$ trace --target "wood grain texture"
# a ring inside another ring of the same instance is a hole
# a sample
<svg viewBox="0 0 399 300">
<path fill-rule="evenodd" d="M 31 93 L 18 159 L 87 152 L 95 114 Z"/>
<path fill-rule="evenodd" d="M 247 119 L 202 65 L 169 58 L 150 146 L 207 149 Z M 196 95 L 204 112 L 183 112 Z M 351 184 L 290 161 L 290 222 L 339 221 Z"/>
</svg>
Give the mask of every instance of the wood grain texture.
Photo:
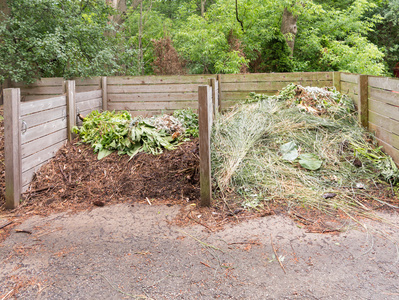
<svg viewBox="0 0 399 300">
<path fill-rule="evenodd" d="M 186 102 L 182 101 L 180 102 L 139 102 L 129 103 L 131 102 L 118 103 L 112 102 L 108 103 L 108 109 L 112 111 L 113 110 L 119 111 L 120 110 L 126 110 L 130 111 L 139 110 L 161 110 L 159 111 L 168 110 L 172 110 L 190 108 L 195 109 L 198 107 L 198 103 L 189 101 Z"/>
<path fill-rule="evenodd" d="M 371 99 L 380 101 L 389 104 L 396 106 L 399 106 L 399 93 L 395 93 L 389 90 L 385 90 L 373 87 L 369 87 L 369 98 Z"/>
<path fill-rule="evenodd" d="M 139 76 L 111 77 L 107 77 L 108 83 L 109 86 L 116 85 L 130 85 L 165 84 L 175 84 L 179 83 L 186 84 L 194 83 L 199 84 L 206 84 L 209 78 L 216 78 L 216 75 L 169 75 L 167 76 Z"/>
<path fill-rule="evenodd" d="M 47 134 L 34 140 L 25 143 L 21 145 L 21 154 L 22 160 L 30 156 L 34 156 L 40 151 L 44 149 L 52 146 L 59 143 L 59 142 L 63 142 L 66 141 L 67 137 L 67 132 L 66 128 L 55 132 Z M 22 168 L 22 170 L 26 170 L 25 164 Z"/>
<path fill-rule="evenodd" d="M 333 85 L 338 92 L 341 92 L 341 72 L 333 72 Z"/>
<path fill-rule="evenodd" d="M 197 92 L 198 88 L 198 84 L 173 84 L 169 84 L 147 85 L 108 85 L 108 94 L 124 94 L 145 93 L 176 93 L 193 92 Z"/>
<path fill-rule="evenodd" d="M 211 206 L 212 198 L 211 175 L 210 134 L 211 130 L 212 120 L 211 118 L 212 114 L 212 98 L 211 100 L 212 91 L 211 87 L 207 86 L 198 86 L 198 108 L 199 130 L 200 171 L 200 200 L 201 206 Z"/>
<path fill-rule="evenodd" d="M 42 137 L 57 131 L 64 129 L 66 130 L 67 126 L 66 118 L 59 118 L 61 119 L 57 119 L 47 122 L 45 122 L 36 126 L 32 127 L 28 127 L 26 122 L 26 129 L 24 123 L 22 124 L 21 139 L 21 145 Z"/>
<path fill-rule="evenodd" d="M 108 94 L 107 81 L 107 77 L 102 77 L 101 81 L 102 95 L 102 110 L 105 111 L 108 109 Z"/>
<path fill-rule="evenodd" d="M 64 96 L 56 96 L 58 97 L 53 97 L 41 100 L 37 100 L 25 102 L 21 103 L 21 116 L 23 117 L 27 115 L 58 107 L 65 106 L 66 106 L 66 97 Z"/>
<path fill-rule="evenodd" d="M 21 170 L 22 166 L 21 159 L 21 139 L 20 135 L 21 129 L 21 124 L 19 119 L 20 115 L 20 89 L 4 89 L 4 150 L 5 158 L 4 156 L 5 170 L 5 194 L 6 208 L 11 209 L 16 208 L 19 204 L 22 191 L 22 185 Z"/>
<path fill-rule="evenodd" d="M 65 144 L 65 141 L 63 141 L 46 148 L 45 148 L 37 152 L 33 155 L 26 157 L 22 160 L 22 172 L 26 172 L 27 170 L 31 169 L 48 160 L 55 156 L 56 152 Z"/>
<path fill-rule="evenodd" d="M 388 117 L 384 116 L 372 111 L 369 111 L 369 122 L 374 124 L 392 133 L 395 133 L 399 135 L 399 121 L 397 120 L 392 119 Z"/>
<path fill-rule="evenodd" d="M 108 103 L 113 102 L 153 102 L 176 101 L 191 101 L 197 103 L 198 101 L 198 95 L 197 91 L 192 93 L 154 93 L 132 94 L 108 94 Z"/>
<path fill-rule="evenodd" d="M 66 81 L 65 85 L 66 89 L 67 114 L 67 133 L 68 141 L 72 141 L 74 137 L 72 130 L 73 127 L 76 126 L 77 113 L 76 112 L 76 102 L 75 97 L 76 93 L 75 88 L 75 81 Z"/>
<path fill-rule="evenodd" d="M 77 113 L 81 113 L 83 111 L 92 110 L 100 108 L 101 110 L 102 104 L 102 98 L 96 98 L 98 99 L 93 99 L 86 101 L 80 102 L 76 104 L 76 109 Z"/>
<path fill-rule="evenodd" d="M 358 119 L 361 125 L 362 126 L 367 129 L 368 125 L 368 76 L 366 75 L 359 75 L 359 84 L 358 82 L 359 88 L 358 86 L 359 92 L 359 97 L 358 104 L 359 102 L 358 109 Z"/>
<path fill-rule="evenodd" d="M 395 120 L 399 121 L 399 107 L 384 103 L 384 102 L 369 99 L 369 110 L 376 113 Z"/>
<path fill-rule="evenodd" d="M 346 82 L 356 84 L 360 83 L 359 82 L 359 76 L 358 74 L 342 73 L 341 74 L 341 82 Z"/>
<path fill-rule="evenodd" d="M 52 121 L 58 119 L 62 119 L 66 120 L 67 114 L 66 105 L 63 106 L 59 107 L 58 107 L 48 110 L 46 110 L 32 114 L 26 115 L 23 117 L 21 117 L 21 121 L 24 121 L 28 129 L 44 123 Z"/>
<path fill-rule="evenodd" d="M 399 92 L 399 79 L 390 78 L 384 77 L 371 77 L 370 75 L 369 80 L 369 85 L 373 87 L 376 87 L 382 89 Z"/>
<path fill-rule="evenodd" d="M 399 135 L 393 133 L 388 131 L 381 127 L 377 126 L 377 125 L 370 122 L 369 124 L 370 132 L 374 133 L 378 139 L 382 140 L 385 143 L 398 150 L 399 150 Z"/>
<path fill-rule="evenodd" d="M 77 103 L 90 100 L 93 99 L 102 98 L 102 90 L 93 90 L 95 91 L 81 92 L 77 92 L 75 96 L 76 103 Z"/>
</svg>

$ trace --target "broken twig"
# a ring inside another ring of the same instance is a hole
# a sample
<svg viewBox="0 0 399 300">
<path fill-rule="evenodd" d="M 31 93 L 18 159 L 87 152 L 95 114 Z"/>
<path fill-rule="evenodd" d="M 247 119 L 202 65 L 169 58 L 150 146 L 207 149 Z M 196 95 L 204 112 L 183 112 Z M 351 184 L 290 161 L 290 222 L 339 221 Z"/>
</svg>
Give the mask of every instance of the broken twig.
<svg viewBox="0 0 399 300">
<path fill-rule="evenodd" d="M 13 223 L 12 221 L 6 221 L 6 223 L 0 225 L 0 229 L 4 228 L 9 225 Z"/>
<path fill-rule="evenodd" d="M 284 272 L 286 275 L 286 271 L 281 261 L 278 256 L 275 248 L 273 244 L 272 237 L 271 233 L 270 235 L 271 241 L 271 245 L 274 252 L 276 258 Z"/>
</svg>

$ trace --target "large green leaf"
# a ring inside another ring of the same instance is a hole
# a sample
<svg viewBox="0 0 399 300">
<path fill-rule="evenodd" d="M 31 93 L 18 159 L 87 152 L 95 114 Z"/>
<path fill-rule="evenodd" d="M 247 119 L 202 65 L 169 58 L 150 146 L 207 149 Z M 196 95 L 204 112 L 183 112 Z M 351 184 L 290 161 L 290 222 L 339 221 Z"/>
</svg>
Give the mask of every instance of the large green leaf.
<svg viewBox="0 0 399 300">
<path fill-rule="evenodd" d="M 297 148 L 297 146 L 295 142 L 291 141 L 282 145 L 281 144 L 280 151 L 282 155 L 282 159 L 289 161 L 293 161 L 298 158 L 299 154 Z"/>
<path fill-rule="evenodd" d="M 321 167 L 322 163 L 321 159 L 320 161 L 317 155 L 308 153 L 304 153 L 306 154 L 301 154 L 299 157 L 299 162 L 302 167 L 307 169 L 310 170 L 317 170 Z"/>
</svg>

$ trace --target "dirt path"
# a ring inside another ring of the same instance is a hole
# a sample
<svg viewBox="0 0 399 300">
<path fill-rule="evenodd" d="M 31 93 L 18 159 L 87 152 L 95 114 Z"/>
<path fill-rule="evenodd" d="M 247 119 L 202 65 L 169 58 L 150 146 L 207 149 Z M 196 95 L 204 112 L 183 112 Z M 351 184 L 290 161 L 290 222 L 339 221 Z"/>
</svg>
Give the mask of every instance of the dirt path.
<svg viewBox="0 0 399 300">
<path fill-rule="evenodd" d="M 389 240 L 355 229 L 339 235 L 307 233 L 287 217 L 271 216 L 250 220 L 215 233 L 206 232 L 203 226 L 179 227 L 169 223 L 179 211 L 179 206 L 118 204 L 71 215 L 63 213 L 43 217 L 33 216 L 15 228 L 32 232 L 32 234 L 14 231 L 0 246 L 0 299 L 221 299 L 399 299 L 399 268 L 397 247 Z M 399 240 L 399 229 L 381 224 L 376 227 L 393 239 Z M 386 216 L 399 227 L 399 216 Z M 286 274 L 274 256 L 274 250 L 277 252 Z"/>
</svg>

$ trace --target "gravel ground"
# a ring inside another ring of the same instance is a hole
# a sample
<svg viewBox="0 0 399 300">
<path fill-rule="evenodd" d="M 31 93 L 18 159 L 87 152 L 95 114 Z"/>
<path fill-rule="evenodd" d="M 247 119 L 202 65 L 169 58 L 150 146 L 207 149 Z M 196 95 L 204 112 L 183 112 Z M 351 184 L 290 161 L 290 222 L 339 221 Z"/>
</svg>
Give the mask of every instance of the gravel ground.
<svg viewBox="0 0 399 300">
<path fill-rule="evenodd" d="M 181 227 L 172 222 L 181 207 L 177 205 L 116 204 L 72 214 L 64 212 L 43 217 L 33 216 L 12 229 L 10 236 L 0 244 L 0 299 L 215 299 L 399 299 L 399 278 L 398 247 L 393 241 L 399 241 L 399 219 L 397 214 L 384 214 L 391 224 L 367 222 L 369 230 L 354 229 L 338 234 L 308 233 L 287 217 L 273 215 L 260 218 L 254 218 L 236 225 L 232 224 L 217 232 L 212 232 L 200 225 Z"/>
</svg>

